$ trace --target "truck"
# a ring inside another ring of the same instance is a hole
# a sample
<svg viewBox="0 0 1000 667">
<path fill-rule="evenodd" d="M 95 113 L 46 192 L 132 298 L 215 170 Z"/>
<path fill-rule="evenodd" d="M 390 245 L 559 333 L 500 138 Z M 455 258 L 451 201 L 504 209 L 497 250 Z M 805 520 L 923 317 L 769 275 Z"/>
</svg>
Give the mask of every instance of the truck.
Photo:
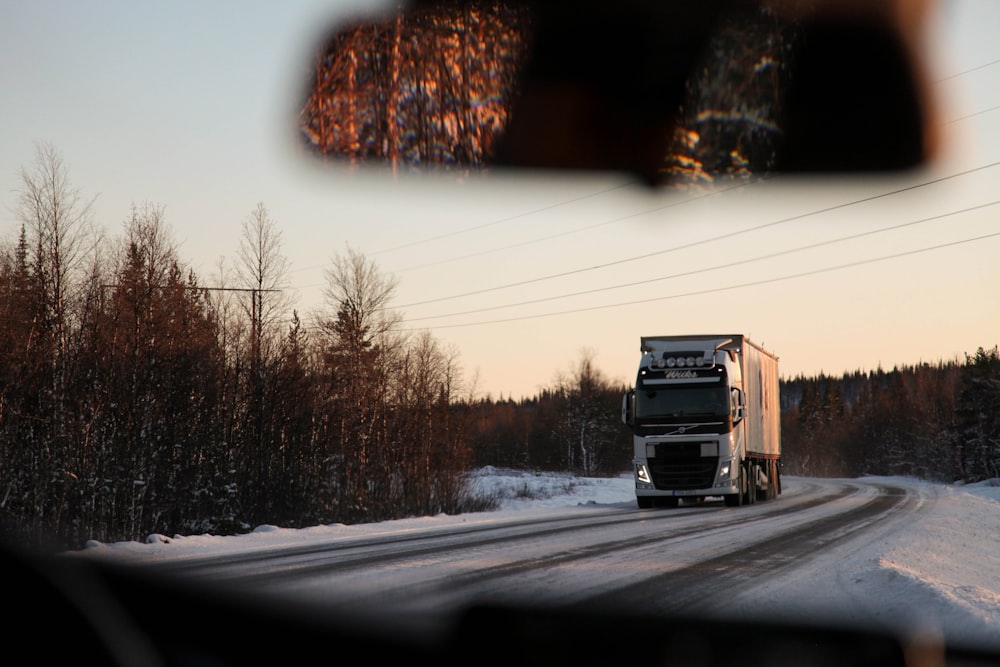
<svg viewBox="0 0 1000 667">
<path fill-rule="evenodd" d="M 638 508 L 676 507 L 681 499 L 695 503 L 721 496 L 727 506 L 739 506 L 777 497 L 781 492 L 780 396 L 779 392 L 778 357 L 742 335 L 703 335 L 641 336 L 641 357 L 634 387 L 623 395 L 621 419 L 633 432 L 635 492 Z"/>
</svg>

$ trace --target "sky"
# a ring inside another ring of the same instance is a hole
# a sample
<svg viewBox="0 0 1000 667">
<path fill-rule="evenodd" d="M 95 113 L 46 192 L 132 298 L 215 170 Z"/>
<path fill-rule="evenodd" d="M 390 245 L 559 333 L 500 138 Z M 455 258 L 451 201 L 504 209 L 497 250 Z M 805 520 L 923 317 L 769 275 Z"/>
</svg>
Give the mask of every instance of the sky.
<svg viewBox="0 0 1000 667">
<path fill-rule="evenodd" d="M 46 0 L 0 0 L 0 90 L 0 238 L 12 243 L 20 224 L 15 213 L 21 169 L 31 166 L 39 141 L 57 148 L 82 196 L 94 199 L 94 220 L 114 238 L 134 204 L 162 204 L 181 259 L 209 286 L 237 256 L 242 223 L 261 201 L 279 228 L 295 305 L 307 323 L 323 309 L 324 268 L 349 248 L 359 251 L 399 281 L 394 304 L 407 330 L 425 329 L 458 354 L 469 395 L 520 398 L 552 385 L 588 354 L 612 382 L 633 382 L 641 336 L 693 333 L 742 333 L 779 355 L 783 377 L 953 360 L 1000 343 L 999 264 L 1000 92 L 1000 4 L 992 0 L 944 0 L 934 8 L 926 53 L 942 138 L 940 155 L 926 170 L 890 179 L 835 179 L 821 183 L 780 179 L 697 198 L 646 190 L 620 174 L 565 175 L 504 172 L 462 182 L 446 178 L 401 179 L 316 164 L 297 151 L 295 115 L 311 52 L 326 31 L 374 4 L 363 0 L 135 3 L 122 0 L 81 3 Z"/>
<path fill-rule="evenodd" d="M 1000 479 L 962 486 L 937 484 L 906 478 L 870 477 L 861 481 L 888 482 L 906 487 L 920 499 L 918 509 L 903 524 L 891 523 L 835 549 L 827 559 L 820 555 L 807 565 L 769 580 L 766 598 L 782 602 L 800 600 L 804 610 L 825 610 L 833 617 L 899 619 L 919 613 L 929 629 L 942 632 L 953 641 L 976 642 L 1000 636 L 1000 505 Z M 551 516 L 555 512 L 570 513 L 583 506 L 624 504 L 634 508 L 634 485 L 631 474 L 616 478 L 581 478 L 566 474 L 485 468 L 475 471 L 477 490 L 502 499 L 499 510 L 450 516 L 443 515 L 357 525 L 338 524 L 295 530 L 263 525 L 247 535 L 221 537 L 209 535 L 176 536 L 150 535 L 145 542 L 89 543 L 80 554 L 146 563 L 203 556 L 216 556 L 378 535 L 413 534 L 458 524 L 462 526 L 500 524 L 511 519 Z M 839 480 L 819 480 L 782 476 L 782 496 L 771 502 L 778 503 L 817 483 L 837 484 Z M 783 529 L 782 514 L 776 513 L 766 529 L 779 532 Z"/>
</svg>

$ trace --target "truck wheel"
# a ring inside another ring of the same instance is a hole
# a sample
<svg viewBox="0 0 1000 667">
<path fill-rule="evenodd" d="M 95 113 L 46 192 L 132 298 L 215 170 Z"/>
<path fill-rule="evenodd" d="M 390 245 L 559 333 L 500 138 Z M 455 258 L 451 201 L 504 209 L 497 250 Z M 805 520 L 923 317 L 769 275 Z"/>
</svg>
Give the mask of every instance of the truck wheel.
<svg viewBox="0 0 1000 667">
<path fill-rule="evenodd" d="M 651 509 L 654 505 L 654 499 L 650 497 L 644 496 L 637 497 L 637 502 L 638 508 L 643 509 Z"/>
<path fill-rule="evenodd" d="M 745 503 L 748 505 L 754 504 L 756 499 L 757 491 L 757 478 L 754 464 L 748 462 L 746 470 L 746 498 Z"/>
</svg>

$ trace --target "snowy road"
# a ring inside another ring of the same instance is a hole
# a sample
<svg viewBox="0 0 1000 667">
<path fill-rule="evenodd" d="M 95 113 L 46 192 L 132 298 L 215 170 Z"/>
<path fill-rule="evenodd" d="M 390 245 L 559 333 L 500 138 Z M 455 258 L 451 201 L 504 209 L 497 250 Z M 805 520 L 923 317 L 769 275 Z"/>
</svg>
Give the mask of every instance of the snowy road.
<svg viewBox="0 0 1000 667">
<path fill-rule="evenodd" d="M 503 601 L 615 606 L 667 611 L 753 612 L 762 599 L 775 600 L 775 583 L 787 578 L 796 581 L 809 580 L 810 570 L 827 571 L 829 560 L 859 540 L 875 540 L 924 506 L 918 488 L 872 481 L 808 479 L 789 486 L 778 499 L 734 509 L 713 501 L 671 509 L 637 510 L 633 503 L 582 505 L 489 519 L 488 512 L 459 524 L 408 524 L 407 528 L 288 547 L 256 550 L 210 558 L 177 559 L 155 566 L 209 581 L 224 581 L 262 593 L 319 603 L 335 611 L 361 613 L 367 610 L 383 619 L 393 610 L 401 618 L 430 622 L 474 602 Z M 759 608 L 773 612 L 771 604 Z"/>
</svg>

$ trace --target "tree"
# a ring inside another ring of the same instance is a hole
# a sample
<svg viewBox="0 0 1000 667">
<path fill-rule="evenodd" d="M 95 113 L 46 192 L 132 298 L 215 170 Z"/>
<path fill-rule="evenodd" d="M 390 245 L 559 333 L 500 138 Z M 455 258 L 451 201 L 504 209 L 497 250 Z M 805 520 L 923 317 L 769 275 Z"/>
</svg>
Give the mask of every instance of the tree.
<svg viewBox="0 0 1000 667">
<path fill-rule="evenodd" d="M 966 355 L 966 361 L 961 374 L 959 395 L 956 408 L 957 420 L 956 448 L 960 475 L 967 481 L 978 481 L 989 478 L 1000 477 L 1000 357 L 997 346 L 988 351 L 980 346 L 974 355 Z"/>
<path fill-rule="evenodd" d="M 78 473 L 75 467 L 75 437 L 77 422 L 70 388 L 75 361 L 72 334 L 78 321 L 89 239 L 92 239 L 92 200 L 85 200 L 70 182 L 69 171 L 58 152 L 49 144 L 36 144 L 34 165 L 21 169 L 21 183 L 17 193 L 16 215 L 24 226 L 8 277 L 12 300 L 5 305 L 12 320 L 4 324 L 22 329 L 9 340 L 18 357 L 7 370 L 19 374 L 7 379 L 19 388 L 14 393 L 3 398 L 14 402 L 4 411 L 14 410 L 17 418 L 4 429 L 9 438 L 3 445 L 2 458 L 17 462 L 17 470 L 6 481 L 6 509 L 21 519 L 19 529 L 32 540 L 60 534 L 66 525 L 66 511 Z"/>
<path fill-rule="evenodd" d="M 331 268 L 326 271 L 327 284 L 323 291 L 329 309 L 320 315 L 319 327 L 352 353 L 359 353 L 390 332 L 400 321 L 400 316 L 388 310 L 388 305 L 398 284 L 398 280 L 382 274 L 375 263 L 348 247 L 345 253 L 336 255 Z"/>
<path fill-rule="evenodd" d="M 21 187 L 18 194 L 17 215 L 27 229 L 26 249 L 28 262 L 33 275 L 35 291 L 35 303 L 42 329 L 53 338 L 56 363 L 68 348 L 67 334 L 70 301 L 74 295 L 74 281 L 82 265 L 86 236 L 91 230 L 93 200 L 85 200 L 70 182 L 68 169 L 56 149 L 49 144 L 36 145 L 35 165 L 21 170 Z"/>
<path fill-rule="evenodd" d="M 327 285 L 324 291 L 328 308 L 318 319 L 326 398 L 324 407 L 325 441 L 332 458 L 337 482 L 338 508 L 344 518 L 368 516 L 370 504 L 388 481 L 374 460 L 385 443 L 388 391 L 389 353 L 394 347 L 391 343 L 392 332 L 400 317 L 386 310 L 398 281 L 382 274 L 374 263 L 349 247 L 345 253 L 334 257 L 332 266 L 327 272 Z"/>
<path fill-rule="evenodd" d="M 252 513 L 246 518 L 255 522 L 273 517 L 275 504 L 280 502 L 284 489 L 279 445 L 281 424 L 285 416 L 276 411 L 279 404 L 286 405 L 276 393 L 281 389 L 277 381 L 282 360 L 279 347 L 283 333 L 281 326 L 292 299 L 288 293 L 287 260 L 281 253 L 281 236 L 263 203 L 259 203 L 244 221 L 236 269 L 243 314 L 249 324 L 248 346 L 241 352 L 245 359 L 238 382 L 241 433 L 232 444 L 241 451 L 237 457 L 239 486 L 244 506 Z"/>
<path fill-rule="evenodd" d="M 453 404 L 460 390 L 460 371 L 455 350 L 443 347 L 428 331 L 416 333 L 393 359 L 391 380 L 389 448 L 382 453 L 391 452 L 389 458 L 381 460 L 387 479 L 391 480 L 388 497 L 391 506 L 397 506 L 413 513 L 423 514 L 457 510 L 461 503 L 462 479 L 469 457 L 464 440 L 464 428 L 460 419 L 456 418 Z"/>
<path fill-rule="evenodd" d="M 287 318 L 287 311 L 291 302 L 288 279 L 288 263 L 281 251 L 281 235 L 263 203 L 261 201 L 243 222 L 236 272 L 245 296 L 243 303 L 244 310 L 251 323 L 251 345 L 254 356 L 259 362 L 271 354 L 271 347 L 282 333 L 282 325 Z"/>
<path fill-rule="evenodd" d="M 335 495 L 333 489 L 335 480 L 331 479 L 331 459 L 318 442 L 317 417 L 321 414 L 319 392 L 320 377 L 315 365 L 308 334 L 303 327 L 297 312 L 293 313 L 281 346 L 280 359 L 273 377 L 274 388 L 272 396 L 273 430 L 269 444 L 277 458 L 275 468 L 269 472 L 275 496 L 269 505 L 273 513 L 267 522 L 299 527 L 330 522 L 334 518 L 330 513 Z"/>
<path fill-rule="evenodd" d="M 621 433 L 618 412 L 622 390 L 613 386 L 595 365 L 595 352 L 590 349 L 584 349 L 575 367 L 570 374 L 557 379 L 555 391 L 560 408 L 560 415 L 556 427 L 556 438 L 563 450 L 563 461 L 567 469 L 577 471 L 586 476 L 593 476 L 610 464 L 613 470 L 620 470 L 628 455 L 627 448 L 615 448 L 621 442 L 617 436 Z"/>
<path fill-rule="evenodd" d="M 427 331 L 408 337 L 396 329 L 400 316 L 388 309 L 397 281 L 381 273 L 374 263 L 351 249 L 335 258 L 328 274 L 327 296 L 329 309 L 318 320 L 318 346 L 322 377 L 320 415 L 323 426 L 320 440 L 327 451 L 335 480 L 334 510 L 339 520 L 374 520 L 460 509 L 468 454 L 464 438 L 464 420 L 457 418 L 453 404 L 462 387 L 456 351 L 441 346 Z"/>
<path fill-rule="evenodd" d="M 96 416 L 95 443 L 91 472 L 96 481 L 90 505 L 97 524 L 87 526 L 92 537 L 140 538 L 149 533 L 220 526 L 226 494 L 218 473 L 228 467 L 214 426 L 223 358 L 218 343 L 216 320 L 205 293 L 193 275 L 182 267 L 166 225 L 162 206 L 148 204 L 134 208 L 126 221 L 107 302 L 95 313 L 88 340 L 90 364 L 87 375 L 95 379 L 87 389 Z"/>
</svg>

